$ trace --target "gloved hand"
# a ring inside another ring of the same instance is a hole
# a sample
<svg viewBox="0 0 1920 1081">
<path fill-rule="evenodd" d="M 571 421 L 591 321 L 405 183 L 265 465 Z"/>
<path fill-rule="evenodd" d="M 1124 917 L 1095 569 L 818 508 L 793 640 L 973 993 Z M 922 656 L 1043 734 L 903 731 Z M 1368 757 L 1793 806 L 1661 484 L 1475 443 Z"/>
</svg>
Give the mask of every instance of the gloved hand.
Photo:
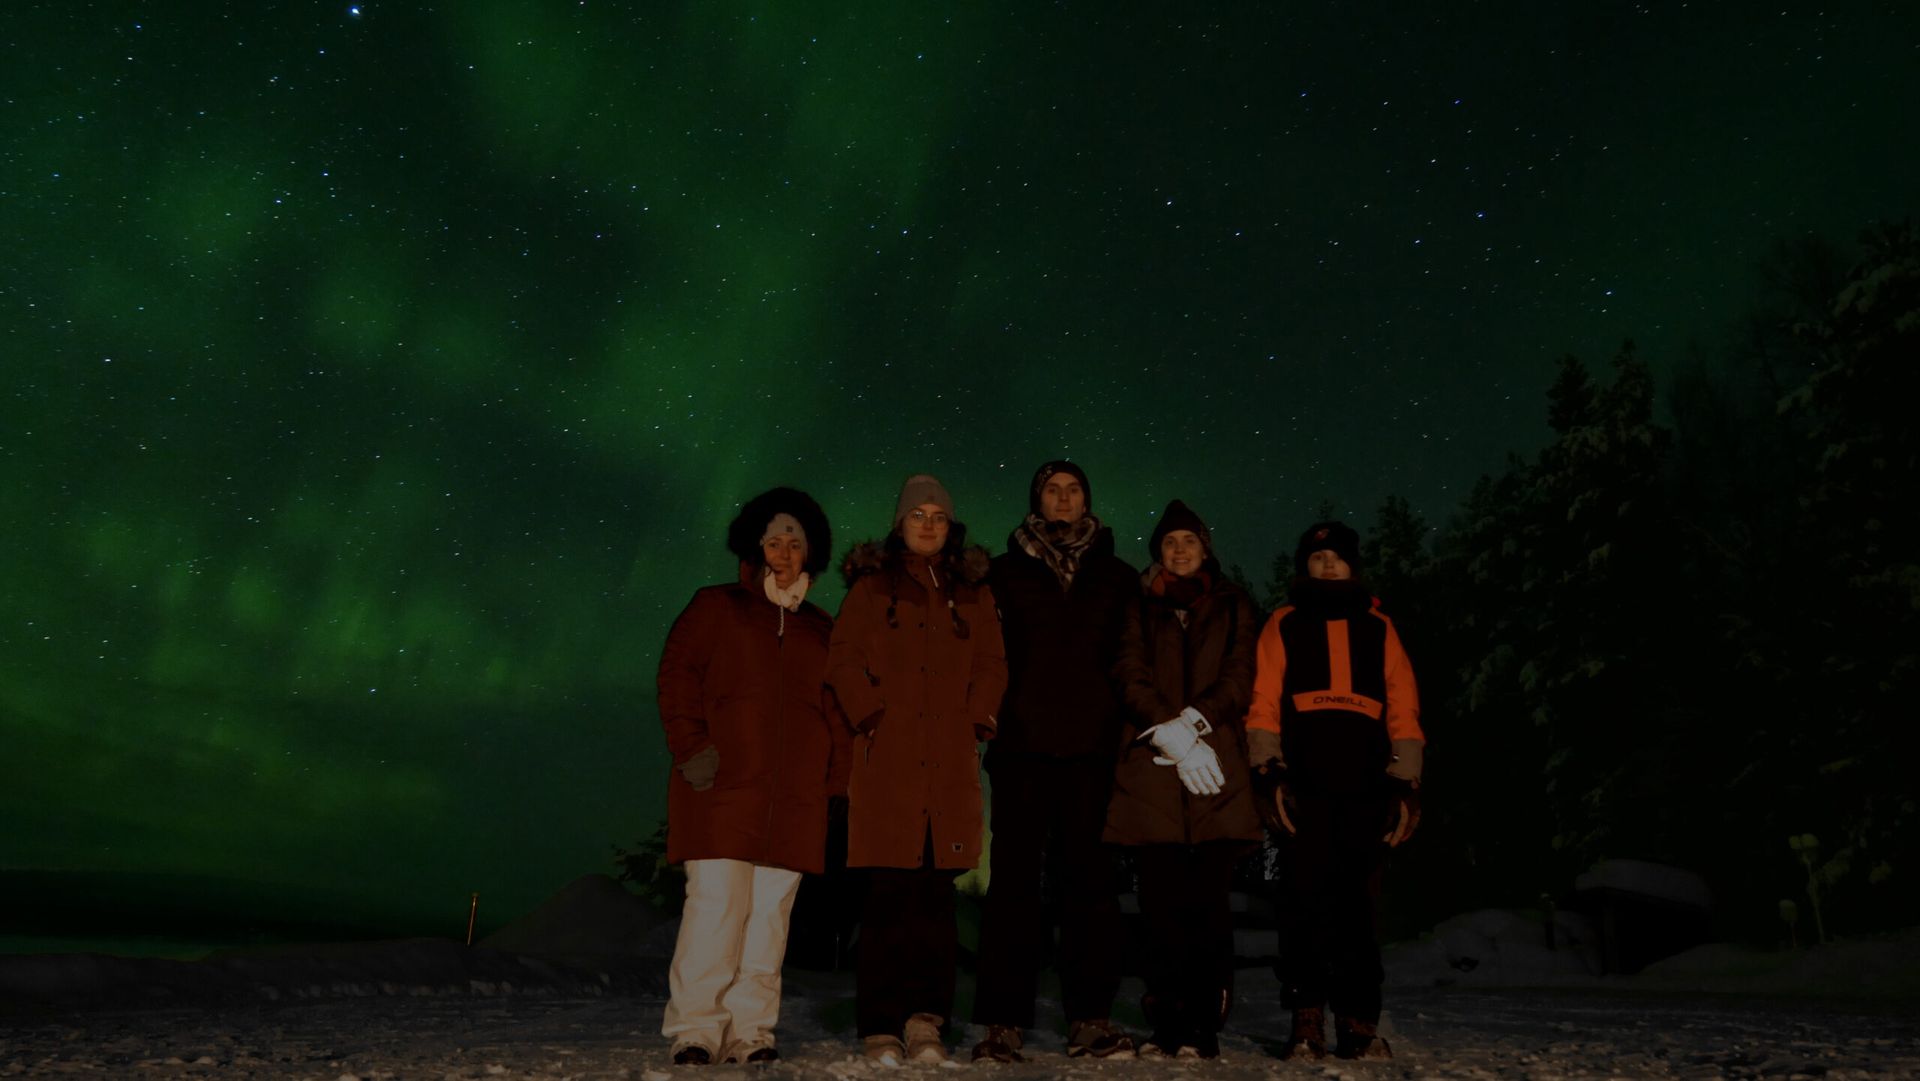
<svg viewBox="0 0 1920 1081">
<path fill-rule="evenodd" d="M 719 766 L 719 754 L 716 746 L 709 745 L 676 766 L 694 791 L 704 792 L 712 788 Z"/>
<path fill-rule="evenodd" d="M 1388 814 L 1388 831 L 1382 840 L 1391 847 L 1398 847 L 1414 835 L 1421 818 L 1421 799 L 1418 785 L 1403 779 L 1389 777 L 1390 800 Z"/>
<path fill-rule="evenodd" d="M 1269 830 L 1295 836 L 1297 830 L 1293 822 L 1293 812 L 1297 806 L 1296 799 L 1287 780 L 1287 768 L 1277 760 L 1269 759 L 1255 767 L 1251 780 L 1255 796 L 1255 804 L 1263 825 Z"/>
<path fill-rule="evenodd" d="M 1225 778 L 1216 753 L 1200 737 L 1212 730 L 1211 726 L 1197 710 L 1187 707 L 1181 714 L 1148 730 L 1145 734 L 1161 753 L 1152 760 L 1156 765 L 1175 765 L 1180 780 L 1189 793 L 1197 795 L 1218 795 L 1224 786 Z"/>
</svg>

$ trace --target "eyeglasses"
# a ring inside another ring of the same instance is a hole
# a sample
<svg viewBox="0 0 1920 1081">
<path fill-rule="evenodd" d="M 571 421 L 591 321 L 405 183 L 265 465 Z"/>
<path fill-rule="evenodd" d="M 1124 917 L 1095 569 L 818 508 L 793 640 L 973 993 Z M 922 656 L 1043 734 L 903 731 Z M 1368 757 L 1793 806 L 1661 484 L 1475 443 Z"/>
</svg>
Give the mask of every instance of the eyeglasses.
<svg viewBox="0 0 1920 1081">
<path fill-rule="evenodd" d="M 950 522 L 950 516 L 944 512 L 937 511 L 930 514 L 920 509 L 914 509 L 908 513 L 907 518 L 916 525 L 923 524 L 929 522 L 937 526 L 946 525 Z"/>
</svg>

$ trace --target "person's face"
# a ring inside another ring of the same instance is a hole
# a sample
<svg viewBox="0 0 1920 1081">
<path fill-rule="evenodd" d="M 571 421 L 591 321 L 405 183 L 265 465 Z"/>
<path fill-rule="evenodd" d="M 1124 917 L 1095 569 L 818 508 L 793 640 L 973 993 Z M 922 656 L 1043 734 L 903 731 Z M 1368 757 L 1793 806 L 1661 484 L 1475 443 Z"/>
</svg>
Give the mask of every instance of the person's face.
<svg viewBox="0 0 1920 1081">
<path fill-rule="evenodd" d="M 806 557 L 806 543 L 798 534 L 780 534 L 763 541 L 763 556 L 778 588 L 785 589 L 791 587 L 801 573 Z"/>
<path fill-rule="evenodd" d="M 1338 553 L 1330 549 L 1324 549 L 1310 553 L 1307 563 L 1308 576 L 1312 578 L 1326 580 L 1343 580 L 1350 579 L 1352 575 L 1350 566 Z"/>
<path fill-rule="evenodd" d="M 1168 532 L 1161 540 L 1161 564 L 1169 572 L 1180 577 L 1189 577 L 1200 569 L 1205 559 L 1204 547 L 1199 537 L 1194 531 L 1181 529 Z"/>
<path fill-rule="evenodd" d="M 1086 494 L 1079 480 L 1070 473 L 1061 472 L 1053 475 L 1044 484 L 1041 493 L 1041 511 L 1044 520 L 1072 523 L 1081 519 L 1086 513 Z"/>
<path fill-rule="evenodd" d="M 950 528 L 950 520 L 944 509 L 933 503 L 924 503 L 910 511 L 901 522 L 903 538 L 909 551 L 922 556 L 933 556 L 942 550 L 946 543 Z"/>
</svg>

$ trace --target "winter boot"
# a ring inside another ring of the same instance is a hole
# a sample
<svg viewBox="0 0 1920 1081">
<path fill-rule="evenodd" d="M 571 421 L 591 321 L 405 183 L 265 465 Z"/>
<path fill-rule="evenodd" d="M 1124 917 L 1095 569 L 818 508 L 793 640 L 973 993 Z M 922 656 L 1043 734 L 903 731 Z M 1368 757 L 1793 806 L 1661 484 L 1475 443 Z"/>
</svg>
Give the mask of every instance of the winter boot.
<svg viewBox="0 0 1920 1081">
<path fill-rule="evenodd" d="M 930 1013 L 921 1012 L 912 1014 L 905 1024 L 904 1033 L 905 1053 L 909 1061 L 923 1063 L 943 1063 L 950 1060 L 939 1030 L 945 1019 Z"/>
<path fill-rule="evenodd" d="M 1181 1019 L 1182 1013 L 1180 1004 L 1149 992 L 1141 997 L 1142 1014 L 1151 1027 L 1151 1034 L 1137 1045 L 1136 1052 L 1139 1057 L 1171 1057 L 1176 1055 L 1182 1041 Z"/>
<path fill-rule="evenodd" d="M 1209 1032 L 1194 1032 L 1187 1035 L 1178 1050 L 1177 1057 L 1184 1058 L 1213 1059 L 1219 1057 L 1220 1052 L 1217 1034 Z"/>
<path fill-rule="evenodd" d="M 1293 1009 L 1291 1031 L 1287 1041 L 1280 1054 L 1281 1058 L 1321 1059 L 1326 1056 L 1324 1010 L 1319 1007 Z"/>
<path fill-rule="evenodd" d="M 1339 1018 L 1335 1055 L 1343 1059 L 1392 1059 L 1392 1053 L 1386 1040 L 1378 1035 L 1377 1026 L 1373 1023 Z"/>
<path fill-rule="evenodd" d="M 1021 1029 L 1017 1026 L 989 1025 L 986 1036 L 972 1050 L 972 1060 L 978 1062 L 985 1060 L 1004 1063 L 1019 1063 L 1024 1061 L 1021 1051 L 1023 1044 Z"/>
<path fill-rule="evenodd" d="M 1078 1021 L 1070 1026 L 1066 1052 L 1069 1057 L 1090 1057 L 1102 1059 L 1130 1059 L 1135 1057 L 1135 1048 L 1130 1036 L 1106 1018 Z"/>
<path fill-rule="evenodd" d="M 713 1054 L 711 1050 L 702 1045 L 690 1043 L 675 1048 L 672 1053 L 672 1063 L 677 1066 L 705 1066 L 713 1063 Z"/>
<path fill-rule="evenodd" d="M 876 1064 L 892 1066 L 902 1065 L 906 1060 L 906 1051 L 904 1043 L 899 1037 L 888 1034 L 875 1034 L 863 1037 L 863 1051 L 866 1058 Z"/>
</svg>

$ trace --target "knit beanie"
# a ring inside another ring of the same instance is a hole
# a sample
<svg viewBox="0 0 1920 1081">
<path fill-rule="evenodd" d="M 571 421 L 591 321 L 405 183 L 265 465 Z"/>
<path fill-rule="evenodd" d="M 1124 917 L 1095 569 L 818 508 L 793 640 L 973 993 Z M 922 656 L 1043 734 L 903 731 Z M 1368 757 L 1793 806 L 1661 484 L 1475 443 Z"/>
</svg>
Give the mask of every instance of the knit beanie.
<svg viewBox="0 0 1920 1081">
<path fill-rule="evenodd" d="M 897 503 L 893 523 L 896 529 L 912 510 L 929 503 L 936 504 L 952 519 L 954 515 L 954 507 L 950 495 L 939 481 L 931 474 L 918 474 L 909 477 L 903 485 Z"/>
<path fill-rule="evenodd" d="M 1301 536 L 1295 551 L 1295 573 L 1303 577 L 1308 575 L 1308 560 L 1312 553 L 1323 550 L 1332 550 L 1346 562 L 1354 575 L 1358 576 L 1361 569 L 1360 536 L 1351 528 L 1339 521 L 1327 521 L 1313 524 Z"/>
<path fill-rule="evenodd" d="M 806 532 L 800 521 L 794 515 L 784 512 L 775 514 L 769 521 L 760 539 L 760 543 L 763 547 L 768 540 L 781 536 L 796 535 L 800 538 L 804 550 L 808 543 Z"/>
<path fill-rule="evenodd" d="M 743 563 L 756 564 L 763 560 L 762 542 L 772 529 L 775 519 L 784 515 L 796 522 L 806 541 L 806 553 L 803 568 L 809 575 L 818 576 L 825 568 L 830 556 L 832 539 L 829 523 L 820 506 L 804 492 L 792 488 L 780 487 L 763 492 L 749 500 L 728 526 L 727 548 Z"/>
<path fill-rule="evenodd" d="M 1086 501 L 1086 512 L 1091 514 L 1093 509 L 1091 486 L 1084 471 L 1073 463 L 1063 460 L 1055 460 L 1042 465 L 1035 473 L 1030 485 L 1030 513 L 1042 517 L 1041 504 L 1041 495 L 1048 480 L 1058 473 L 1069 473 L 1080 482 Z"/>
<path fill-rule="evenodd" d="M 1203 547 L 1205 557 L 1211 559 L 1214 554 L 1210 531 L 1202 519 L 1181 500 L 1173 499 L 1164 509 L 1148 543 L 1150 563 L 1159 563 L 1162 558 L 1161 546 L 1164 539 L 1171 532 L 1182 530 L 1191 531 L 1197 535 Z"/>
</svg>

